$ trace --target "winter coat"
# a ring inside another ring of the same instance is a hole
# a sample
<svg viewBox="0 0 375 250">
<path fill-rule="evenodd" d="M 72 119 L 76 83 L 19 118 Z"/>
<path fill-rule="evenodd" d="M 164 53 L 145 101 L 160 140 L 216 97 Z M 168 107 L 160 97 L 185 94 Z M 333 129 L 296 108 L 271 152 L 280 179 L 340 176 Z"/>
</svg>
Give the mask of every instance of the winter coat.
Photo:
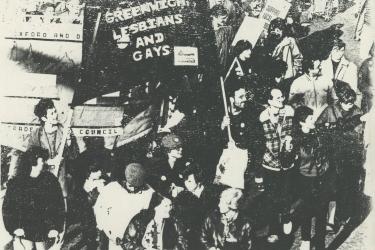
<svg viewBox="0 0 375 250">
<path fill-rule="evenodd" d="M 154 213 L 147 210 L 143 210 L 130 221 L 123 238 L 123 242 L 122 247 L 126 250 L 146 250 L 146 248 L 142 245 L 142 241 L 148 225 L 151 221 L 153 219 Z M 187 242 L 185 232 L 180 223 L 177 219 L 171 217 L 164 220 L 163 233 L 162 237 L 163 241 L 163 250 L 187 250 Z"/>
<path fill-rule="evenodd" d="M 362 148 L 361 147 L 363 144 L 362 135 L 363 131 L 363 127 L 362 123 L 359 119 L 362 113 L 358 107 L 354 105 L 354 106 L 351 110 L 347 112 L 342 109 L 339 103 L 328 106 L 320 115 L 316 122 L 318 125 L 327 123 L 331 124 L 335 124 L 337 128 L 332 131 L 333 140 L 332 144 L 335 145 L 335 148 L 341 151 L 350 152 L 354 149 Z"/>
<path fill-rule="evenodd" d="M 16 229 L 23 229 L 25 233 L 25 239 L 36 242 L 41 242 L 47 240 L 48 232 L 51 230 L 63 231 L 64 219 L 64 202 L 61 188 L 56 177 L 48 172 L 42 172 L 38 177 L 33 178 L 29 176 L 23 177 L 19 176 L 9 180 L 3 204 L 3 219 L 6 230 L 12 235 Z"/>
<path fill-rule="evenodd" d="M 315 133 L 303 134 L 305 133 L 299 133 L 294 136 L 295 140 L 296 154 L 297 152 L 296 161 L 296 165 L 299 169 L 299 171 L 303 176 L 312 177 L 322 176 L 328 169 L 329 165 L 329 151 L 328 142 L 329 138 L 323 134 Z"/>
<path fill-rule="evenodd" d="M 303 57 L 298 47 L 297 43 L 295 39 L 291 37 L 285 37 L 276 47 L 273 52 L 272 55 L 273 58 L 282 60 L 287 63 L 287 69 L 285 75 L 285 79 L 293 78 L 296 77 L 301 70 L 302 60 Z"/>
<path fill-rule="evenodd" d="M 334 90 L 332 80 L 323 76 L 316 79 L 312 79 L 306 74 L 304 74 L 292 82 L 290 90 L 289 99 L 290 103 L 297 95 L 303 95 L 303 104 L 308 107 L 314 110 L 314 116 L 317 117 L 327 105 L 333 102 L 333 100 L 337 99 L 336 94 Z"/>
<path fill-rule="evenodd" d="M 335 74 L 333 72 L 333 66 L 332 61 L 330 56 L 326 60 L 322 61 L 321 66 L 321 73 L 325 78 L 335 80 L 339 80 L 348 83 L 351 88 L 355 91 L 357 92 L 357 99 L 356 103 L 360 105 L 361 99 L 360 92 L 358 91 L 358 87 L 357 66 L 353 63 L 349 61 L 344 57 L 341 59 L 337 67 Z"/>
<path fill-rule="evenodd" d="M 183 179 L 182 172 L 191 162 L 183 159 L 177 159 L 173 168 L 171 168 L 168 162 L 167 158 L 165 158 L 155 163 L 153 167 L 149 169 L 149 173 L 147 179 L 147 183 L 157 192 L 163 195 L 169 195 L 171 190 L 172 183 L 180 187 L 184 187 L 184 183 Z"/>
<path fill-rule="evenodd" d="M 121 239 L 129 223 L 133 217 L 143 209 L 148 208 L 153 194 L 154 194 L 154 190 L 150 188 L 144 190 L 137 193 L 131 193 L 116 181 L 114 181 L 102 188 L 94 206 L 94 210 L 98 229 L 103 230 L 109 239 L 115 242 L 117 237 Z"/>
<path fill-rule="evenodd" d="M 205 250 L 208 250 L 213 247 L 223 249 L 225 242 L 224 229 L 224 225 L 221 221 L 221 215 L 219 211 L 215 210 L 207 217 L 202 228 L 201 235 L 200 239 L 203 245 Z M 253 236 L 252 229 L 249 222 L 239 213 L 238 216 L 229 226 L 229 233 L 234 236 L 237 241 L 236 244 L 236 249 L 241 250 L 248 250 L 252 248 L 252 240 Z"/>
</svg>

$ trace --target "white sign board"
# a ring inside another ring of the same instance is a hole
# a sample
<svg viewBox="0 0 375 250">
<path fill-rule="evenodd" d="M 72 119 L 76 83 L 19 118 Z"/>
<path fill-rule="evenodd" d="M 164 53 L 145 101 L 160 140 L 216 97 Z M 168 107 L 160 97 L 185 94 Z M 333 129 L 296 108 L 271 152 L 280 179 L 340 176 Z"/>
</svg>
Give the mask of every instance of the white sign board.
<svg viewBox="0 0 375 250">
<path fill-rule="evenodd" d="M 247 16 L 246 16 L 243 21 L 232 43 L 232 46 L 235 46 L 238 41 L 241 40 L 246 40 L 248 41 L 254 46 L 256 43 L 263 30 L 264 24 L 265 26 L 265 20 Z"/>
<path fill-rule="evenodd" d="M 104 128 L 96 127 L 98 128 L 90 127 L 82 127 L 76 128 L 78 127 L 74 127 L 72 128 L 73 134 L 77 137 L 84 137 L 88 136 L 101 137 L 106 137 L 122 135 L 123 133 L 123 127 L 108 127 Z"/>
<path fill-rule="evenodd" d="M 267 30 L 269 25 L 272 20 L 278 17 L 285 19 L 292 4 L 284 0 L 267 0 L 267 2 L 260 16 L 261 19 L 265 20 L 265 24 L 264 29 Z"/>
<path fill-rule="evenodd" d="M 174 65 L 177 66 L 198 66 L 198 48 L 194 47 L 180 46 L 175 46 L 174 49 Z"/>
</svg>

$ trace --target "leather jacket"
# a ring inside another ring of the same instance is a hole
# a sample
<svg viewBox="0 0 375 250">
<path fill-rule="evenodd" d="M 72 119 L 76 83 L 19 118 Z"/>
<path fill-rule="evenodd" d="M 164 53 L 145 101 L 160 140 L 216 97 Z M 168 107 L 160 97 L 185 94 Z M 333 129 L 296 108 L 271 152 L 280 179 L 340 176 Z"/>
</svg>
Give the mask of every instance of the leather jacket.
<svg viewBox="0 0 375 250">
<path fill-rule="evenodd" d="M 207 250 L 213 247 L 224 249 L 226 241 L 224 234 L 224 225 L 221 220 L 221 215 L 219 211 L 215 209 L 206 219 L 203 226 L 200 239 L 203 245 L 203 249 Z M 235 238 L 236 249 L 241 250 L 250 250 L 252 247 L 252 242 L 253 234 L 252 229 L 249 222 L 239 213 L 237 218 L 233 222 L 229 224 L 229 233 Z"/>
<path fill-rule="evenodd" d="M 147 249 L 142 245 L 142 240 L 146 231 L 148 225 L 153 218 L 153 213 L 146 210 L 143 210 L 133 218 L 129 224 L 124 235 L 122 245 L 123 249 L 130 250 L 143 250 Z M 173 217 L 164 220 L 164 226 L 162 238 L 163 240 L 163 250 L 187 250 L 187 242 L 186 238 L 185 231 L 182 227 L 180 222 Z"/>
</svg>

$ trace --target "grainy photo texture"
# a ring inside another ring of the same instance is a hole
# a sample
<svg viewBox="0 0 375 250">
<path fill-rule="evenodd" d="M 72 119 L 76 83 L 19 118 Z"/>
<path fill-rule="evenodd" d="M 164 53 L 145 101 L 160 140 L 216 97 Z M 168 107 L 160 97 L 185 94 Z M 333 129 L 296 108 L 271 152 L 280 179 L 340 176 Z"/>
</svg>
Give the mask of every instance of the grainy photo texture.
<svg viewBox="0 0 375 250">
<path fill-rule="evenodd" d="M 375 42 L 373 28 L 374 0 L 2 0 L 0 8 L 1 38 L 0 49 L 0 143 L 1 165 L 0 202 L 0 249 L 9 250 L 334 250 L 375 250 L 375 213 L 372 208 L 375 191 L 375 110 L 373 106 Z"/>
</svg>

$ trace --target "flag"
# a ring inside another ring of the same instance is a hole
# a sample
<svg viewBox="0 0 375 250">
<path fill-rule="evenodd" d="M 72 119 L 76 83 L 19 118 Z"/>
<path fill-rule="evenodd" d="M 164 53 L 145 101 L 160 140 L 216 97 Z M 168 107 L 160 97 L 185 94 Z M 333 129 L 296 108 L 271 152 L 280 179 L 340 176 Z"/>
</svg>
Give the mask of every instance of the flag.
<svg viewBox="0 0 375 250">
<path fill-rule="evenodd" d="M 206 73 L 213 67 L 216 57 L 215 40 L 208 14 L 206 3 L 183 0 L 160 0 L 156 1 L 148 0 L 138 1 L 98 1 L 102 4 L 87 3 L 85 10 L 83 39 L 82 80 L 77 89 L 73 101 L 74 105 L 89 99 L 112 91 L 130 89 L 132 85 L 148 82 L 166 82 L 170 79 L 175 79 L 187 74 Z"/>
</svg>

